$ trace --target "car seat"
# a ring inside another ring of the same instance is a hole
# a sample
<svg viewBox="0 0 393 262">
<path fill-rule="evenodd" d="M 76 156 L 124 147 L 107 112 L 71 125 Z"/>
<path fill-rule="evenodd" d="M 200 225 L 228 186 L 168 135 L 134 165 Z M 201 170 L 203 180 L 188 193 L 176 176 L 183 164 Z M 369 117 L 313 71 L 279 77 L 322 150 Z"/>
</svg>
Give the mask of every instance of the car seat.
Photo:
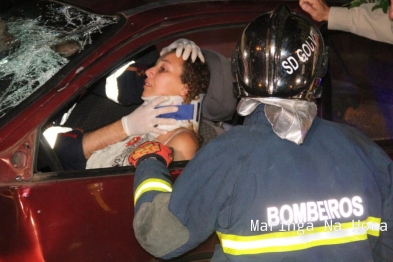
<svg viewBox="0 0 393 262">
<path fill-rule="evenodd" d="M 233 92 L 233 85 L 234 79 L 231 72 L 231 64 L 230 60 L 221 54 L 215 51 L 207 49 L 202 49 L 203 54 L 210 70 L 210 80 L 208 89 L 202 103 L 201 117 L 201 121 L 199 129 L 199 133 L 203 139 L 202 146 L 229 128 L 231 126 L 226 122 L 232 119 L 236 110 L 236 105 L 238 101 Z"/>
</svg>

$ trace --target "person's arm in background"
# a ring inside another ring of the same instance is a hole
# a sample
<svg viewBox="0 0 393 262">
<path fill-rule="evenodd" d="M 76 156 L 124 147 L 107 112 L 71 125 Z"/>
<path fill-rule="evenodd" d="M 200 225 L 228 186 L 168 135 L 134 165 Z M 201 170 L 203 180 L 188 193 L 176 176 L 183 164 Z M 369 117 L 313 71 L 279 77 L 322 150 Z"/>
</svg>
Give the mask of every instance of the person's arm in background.
<svg viewBox="0 0 393 262">
<path fill-rule="evenodd" d="M 393 12 L 392 3 L 390 6 L 389 14 L 384 14 L 381 8 L 375 9 L 373 12 L 372 9 L 375 5 L 375 3 L 371 3 L 363 4 L 358 7 L 351 8 L 343 7 L 328 7 L 323 0 L 300 0 L 299 3 L 301 8 L 311 16 L 316 21 L 320 22 L 324 21 L 328 22 L 328 30 L 339 30 L 348 32 L 371 39 L 377 41 L 393 44 Z"/>
</svg>

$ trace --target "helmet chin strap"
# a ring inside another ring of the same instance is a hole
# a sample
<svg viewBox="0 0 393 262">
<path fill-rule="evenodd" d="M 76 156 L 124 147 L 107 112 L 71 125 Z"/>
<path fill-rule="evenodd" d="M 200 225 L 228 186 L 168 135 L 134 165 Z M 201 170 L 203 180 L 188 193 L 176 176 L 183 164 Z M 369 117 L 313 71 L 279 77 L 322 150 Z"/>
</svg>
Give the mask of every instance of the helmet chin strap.
<svg viewBox="0 0 393 262">
<path fill-rule="evenodd" d="M 317 108 L 315 103 L 301 100 L 274 98 L 242 98 L 239 103 L 237 109 L 239 115 L 246 116 L 252 113 L 259 104 L 265 104 L 265 114 L 269 122 L 271 123 L 273 130 L 280 138 L 289 140 L 299 145 L 299 144 L 303 143 L 305 137 L 317 113 Z"/>
</svg>

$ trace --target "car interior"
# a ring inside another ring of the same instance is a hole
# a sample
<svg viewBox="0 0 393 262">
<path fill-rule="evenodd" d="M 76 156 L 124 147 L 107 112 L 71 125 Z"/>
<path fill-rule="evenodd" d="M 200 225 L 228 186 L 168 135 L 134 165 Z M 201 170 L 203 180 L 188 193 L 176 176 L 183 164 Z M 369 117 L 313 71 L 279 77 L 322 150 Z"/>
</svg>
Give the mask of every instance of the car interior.
<svg viewBox="0 0 393 262">
<path fill-rule="evenodd" d="M 236 44 L 235 34 L 230 34 L 221 29 L 220 32 L 226 39 L 230 35 L 234 38 L 225 42 L 201 45 L 206 61 L 211 71 L 210 83 L 208 90 L 203 99 L 201 110 L 201 121 L 199 127 L 199 134 L 202 138 L 202 146 L 215 137 L 235 125 L 241 124 L 242 120 L 235 112 L 236 105 L 238 100 L 233 93 L 233 84 L 234 80 L 231 72 L 230 51 Z M 67 128 L 54 131 L 56 132 L 66 132 L 74 128 L 79 128 L 85 131 L 92 131 L 109 124 L 132 112 L 143 100 L 129 101 L 128 97 L 141 95 L 132 93 L 122 94 L 123 99 L 119 96 L 119 102 L 115 102 L 106 97 L 104 89 L 105 80 L 108 75 L 105 75 L 88 88 L 73 101 L 70 101 L 65 108 L 52 117 L 47 123 L 43 125 L 43 134 L 50 128 L 62 126 Z M 54 172 L 62 171 L 62 167 L 51 149 L 54 143 L 48 135 L 40 136 L 36 167 L 37 173 Z M 156 52 L 180 37 L 169 39 L 154 46 L 146 49 L 135 57 L 129 58 L 140 64 L 152 66 L 151 61 L 155 61 L 157 57 Z M 184 38 L 193 39 L 198 45 L 198 40 L 203 38 L 202 33 L 189 36 L 184 36 Z M 138 81 L 144 81 L 144 77 L 139 77 L 134 84 Z M 150 61 L 141 61 L 147 57 L 151 57 Z M 183 165 L 186 163 L 174 163 L 174 166 Z M 215 32 L 206 32 L 210 34 Z"/>
<path fill-rule="evenodd" d="M 350 34 L 341 32 L 328 31 L 325 24 L 319 27 L 324 36 L 329 49 L 330 68 L 322 81 L 323 89 L 322 98 L 318 99 L 319 116 L 328 120 L 349 124 L 358 128 L 371 137 L 387 151 L 391 153 L 393 135 L 391 130 L 393 125 L 389 116 L 392 109 L 388 102 L 380 100 L 391 97 L 392 92 L 389 88 L 389 77 L 378 71 L 370 69 L 370 65 L 376 65 L 379 69 L 388 68 L 391 63 L 387 58 L 392 52 L 387 44 L 379 43 Z M 243 25 L 235 27 L 215 29 L 188 33 L 183 35 L 177 35 L 156 43 L 128 60 L 137 60 L 148 52 L 156 52 L 179 38 L 186 38 L 194 41 L 204 50 L 211 72 L 210 86 L 202 104 L 202 121 L 199 128 L 201 135 L 204 139 L 203 145 L 216 136 L 232 126 L 242 124 L 242 118 L 236 114 L 235 109 L 237 99 L 232 96 L 233 77 L 230 73 L 230 56 L 236 45 L 237 39 L 243 29 Z M 72 128 L 80 128 L 86 131 L 93 130 L 111 123 L 134 110 L 137 104 L 127 105 L 116 103 L 101 94 L 98 87 L 108 75 L 105 75 L 88 88 L 66 107 L 43 126 L 44 129 L 53 125 L 59 125 L 64 114 L 76 104 L 66 123 L 61 124 Z M 57 157 L 46 150 L 39 150 L 36 170 L 39 172 L 58 171 L 62 170 L 60 165 L 55 161 Z M 369 47 L 377 44 L 379 49 L 386 55 L 381 55 Z M 45 139 L 40 138 L 40 148 L 46 148 Z M 373 125 L 365 124 L 364 119 L 372 120 Z M 382 86 L 388 87 L 383 91 Z M 179 164 L 184 167 L 184 162 Z M 360 65 L 356 62 L 364 62 Z M 179 165 L 173 162 L 174 166 Z"/>
</svg>

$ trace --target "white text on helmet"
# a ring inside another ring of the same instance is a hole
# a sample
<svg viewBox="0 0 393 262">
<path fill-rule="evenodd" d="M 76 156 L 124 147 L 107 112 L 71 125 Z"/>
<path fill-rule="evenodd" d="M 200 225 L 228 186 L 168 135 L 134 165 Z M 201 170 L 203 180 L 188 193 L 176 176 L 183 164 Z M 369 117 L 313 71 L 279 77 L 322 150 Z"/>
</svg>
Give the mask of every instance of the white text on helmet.
<svg viewBox="0 0 393 262">
<path fill-rule="evenodd" d="M 313 53 L 314 52 L 317 45 L 317 44 L 313 36 L 314 35 L 309 35 L 306 41 L 302 44 L 301 48 L 297 49 L 295 52 L 297 55 L 298 60 L 301 62 L 306 62 Z M 299 64 L 297 60 L 292 56 L 289 56 L 286 60 L 282 62 L 282 66 L 286 69 L 286 74 L 291 74 L 299 68 Z"/>
</svg>

